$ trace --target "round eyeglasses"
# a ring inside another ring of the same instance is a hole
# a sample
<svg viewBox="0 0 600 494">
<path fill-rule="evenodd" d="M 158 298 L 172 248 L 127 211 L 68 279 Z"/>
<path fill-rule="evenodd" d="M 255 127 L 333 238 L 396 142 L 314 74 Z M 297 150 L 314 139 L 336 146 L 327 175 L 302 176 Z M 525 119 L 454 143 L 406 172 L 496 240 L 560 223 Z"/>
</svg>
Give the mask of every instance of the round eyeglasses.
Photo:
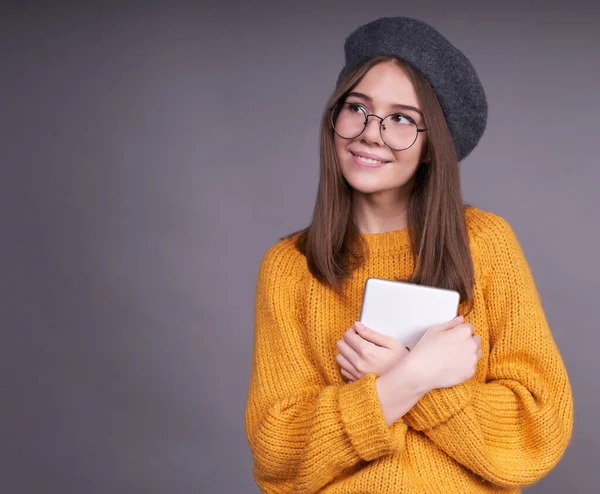
<svg viewBox="0 0 600 494">
<path fill-rule="evenodd" d="M 369 117 L 374 116 L 380 120 L 380 134 L 383 141 L 390 148 L 398 151 L 408 149 L 416 142 L 419 133 L 428 130 L 424 128 L 420 129 L 414 120 L 408 116 L 401 113 L 393 113 L 383 118 L 373 114 L 369 114 L 365 108 L 358 103 L 344 101 L 336 104 L 329 109 L 331 112 L 331 122 L 333 130 L 341 137 L 347 139 L 352 139 L 357 137 L 362 134 L 367 125 Z"/>
</svg>

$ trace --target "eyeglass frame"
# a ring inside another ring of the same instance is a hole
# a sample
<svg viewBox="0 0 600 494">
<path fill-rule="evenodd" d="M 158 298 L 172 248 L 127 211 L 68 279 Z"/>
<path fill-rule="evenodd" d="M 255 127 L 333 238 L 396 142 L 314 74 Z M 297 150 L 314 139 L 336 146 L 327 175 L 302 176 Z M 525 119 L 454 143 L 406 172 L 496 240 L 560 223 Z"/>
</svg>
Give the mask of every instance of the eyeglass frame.
<svg viewBox="0 0 600 494">
<path fill-rule="evenodd" d="M 346 100 L 344 99 L 339 101 L 329 108 L 329 111 L 332 112 L 330 118 L 330 122 L 333 130 L 336 134 L 345 139 L 354 139 L 360 136 L 365 130 L 367 126 L 369 117 L 374 116 L 380 120 L 379 125 L 380 136 L 385 145 L 391 149 L 397 151 L 402 151 L 408 149 L 414 145 L 418 138 L 419 133 L 427 130 L 427 128 L 419 128 L 418 124 L 410 117 L 400 112 L 394 112 L 387 115 L 383 118 L 373 113 L 367 114 L 365 108 L 359 103 L 350 103 L 356 105 L 365 116 L 365 120 L 363 129 L 360 133 L 353 137 L 345 137 L 338 133 L 333 122 L 333 110 L 337 107 L 346 102 Z M 414 141 L 406 148 L 393 148 L 384 139 L 382 132 L 383 121 L 390 116 L 399 114 L 412 121 L 417 130 Z"/>
</svg>

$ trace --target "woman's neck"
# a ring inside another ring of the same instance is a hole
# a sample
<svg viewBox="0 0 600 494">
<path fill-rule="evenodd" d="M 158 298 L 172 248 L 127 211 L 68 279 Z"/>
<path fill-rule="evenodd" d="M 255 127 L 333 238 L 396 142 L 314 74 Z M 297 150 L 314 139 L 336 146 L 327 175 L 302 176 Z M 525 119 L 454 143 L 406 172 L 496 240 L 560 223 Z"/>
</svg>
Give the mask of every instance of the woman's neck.
<svg viewBox="0 0 600 494">
<path fill-rule="evenodd" d="M 408 197 L 403 196 L 399 196 L 398 191 L 389 191 L 377 193 L 366 194 L 355 191 L 353 195 L 353 216 L 354 222 L 361 233 L 380 233 L 398 230 L 406 228 L 407 224 L 407 217 Z"/>
</svg>

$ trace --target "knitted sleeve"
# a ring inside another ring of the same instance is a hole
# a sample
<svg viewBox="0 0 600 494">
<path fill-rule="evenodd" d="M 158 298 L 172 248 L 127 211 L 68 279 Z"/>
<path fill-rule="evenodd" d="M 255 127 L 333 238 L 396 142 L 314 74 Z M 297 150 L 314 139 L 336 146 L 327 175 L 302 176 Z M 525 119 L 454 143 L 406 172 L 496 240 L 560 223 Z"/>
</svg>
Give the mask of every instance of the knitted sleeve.
<svg viewBox="0 0 600 494">
<path fill-rule="evenodd" d="M 298 264 L 285 244 L 275 244 L 263 257 L 259 270 L 256 288 L 254 342 L 245 418 L 246 435 L 254 458 L 253 471 L 257 484 L 266 493 L 317 492 L 344 470 L 364 461 L 368 461 L 396 451 L 404 446 L 407 427 L 401 420 L 388 427 L 381 409 L 375 386 L 376 374 L 370 374 L 352 383 L 337 385 L 327 385 L 311 359 L 306 343 L 305 332 L 311 330 L 303 325 L 298 302 L 299 288 Z"/>
<path fill-rule="evenodd" d="M 491 222 L 481 260 L 487 268 L 483 287 L 491 334 L 488 373 L 485 384 L 471 379 L 457 386 L 429 391 L 404 417 L 410 426 L 422 432 L 454 459 L 489 482 L 501 486 L 522 487 L 538 481 L 557 464 L 569 443 L 573 422 L 573 406 L 571 388 L 565 367 L 548 325 L 530 269 L 512 228 L 502 217 L 490 214 L 487 221 Z"/>
</svg>

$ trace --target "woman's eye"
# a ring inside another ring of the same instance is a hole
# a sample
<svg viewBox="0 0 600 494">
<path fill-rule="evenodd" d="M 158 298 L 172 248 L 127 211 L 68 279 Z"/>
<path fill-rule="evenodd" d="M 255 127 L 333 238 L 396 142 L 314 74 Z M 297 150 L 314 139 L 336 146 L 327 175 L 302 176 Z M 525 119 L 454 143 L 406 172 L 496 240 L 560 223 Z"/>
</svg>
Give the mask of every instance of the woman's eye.
<svg viewBox="0 0 600 494">
<path fill-rule="evenodd" d="M 409 123 L 414 123 L 414 121 L 409 117 L 405 115 L 401 114 L 395 114 L 390 118 L 396 123 L 406 124 Z M 401 120 L 404 119 L 404 121 Z"/>
<path fill-rule="evenodd" d="M 347 105 L 351 111 L 361 111 L 361 107 L 362 108 L 360 105 L 353 103 L 347 103 Z"/>
</svg>

